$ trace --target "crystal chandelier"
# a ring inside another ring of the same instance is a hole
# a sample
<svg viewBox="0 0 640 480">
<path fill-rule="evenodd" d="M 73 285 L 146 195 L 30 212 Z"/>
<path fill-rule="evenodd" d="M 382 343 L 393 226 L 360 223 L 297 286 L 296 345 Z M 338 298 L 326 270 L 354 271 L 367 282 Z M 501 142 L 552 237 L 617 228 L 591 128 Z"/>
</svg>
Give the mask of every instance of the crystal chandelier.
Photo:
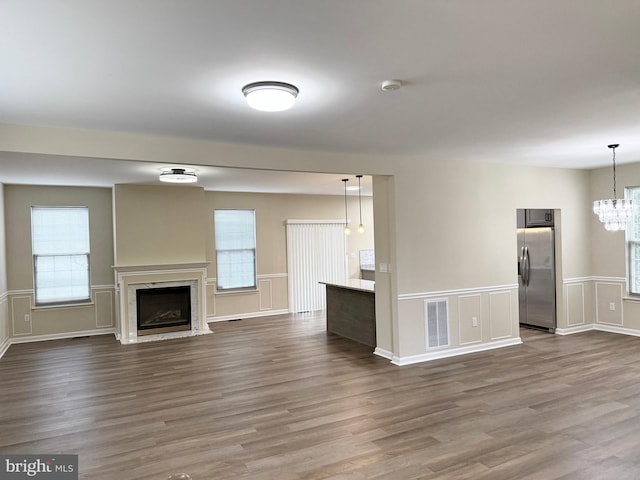
<svg viewBox="0 0 640 480">
<path fill-rule="evenodd" d="M 615 150 L 620 144 L 612 144 L 607 146 L 613 150 L 613 199 L 599 200 L 593 202 L 593 212 L 598 215 L 599 219 L 604 225 L 606 230 L 613 231 L 625 230 L 627 222 L 632 215 L 633 204 L 631 199 L 617 199 L 616 188 L 615 154 Z"/>
</svg>

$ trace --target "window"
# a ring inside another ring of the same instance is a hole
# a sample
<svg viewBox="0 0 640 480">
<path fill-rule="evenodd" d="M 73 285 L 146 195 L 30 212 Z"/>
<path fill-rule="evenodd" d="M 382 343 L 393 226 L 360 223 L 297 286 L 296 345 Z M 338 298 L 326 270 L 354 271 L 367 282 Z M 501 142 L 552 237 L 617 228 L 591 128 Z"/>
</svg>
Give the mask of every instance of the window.
<svg viewBox="0 0 640 480">
<path fill-rule="evenodd" d="M 628 187 L 626 190 L 626 198 L 631 199 L 636 206 L 633 211 L 633 215 L 626 227 L 626 235 L 628 266 L 628 285 L 629 293 L 633 295 L 640 295 L 640 187 Z"/>
<path fill-rule="evenodd" d="M 256 289 L 256 259 L 255 210 L 214 210 L 214 222 L 216 257 L 217 290 L 221 290 Z"/>
<path fill-rule="evenodd" d="M 32 250 L 34 266 L 34 288 L 36 305 L 82 302 L 90 300 L 89 251 L 89 220 L 88 207 L 32 207 L 31 215 L 32 231 Z"/>
</svg>

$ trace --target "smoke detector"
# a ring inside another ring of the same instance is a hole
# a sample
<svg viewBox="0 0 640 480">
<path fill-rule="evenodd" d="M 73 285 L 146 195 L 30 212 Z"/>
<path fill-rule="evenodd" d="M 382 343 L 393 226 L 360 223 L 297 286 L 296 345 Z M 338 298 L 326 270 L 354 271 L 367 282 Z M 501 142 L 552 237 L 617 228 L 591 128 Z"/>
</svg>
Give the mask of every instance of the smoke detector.
<svg viewBox="0 0 640 480">
<path fill-rule="evenodd" d="M 384 80 L 381 85 L 381 89 L 384 91 L 395 91 L 401 88 L 402 84 L 400 80 Z"/>
</svg>

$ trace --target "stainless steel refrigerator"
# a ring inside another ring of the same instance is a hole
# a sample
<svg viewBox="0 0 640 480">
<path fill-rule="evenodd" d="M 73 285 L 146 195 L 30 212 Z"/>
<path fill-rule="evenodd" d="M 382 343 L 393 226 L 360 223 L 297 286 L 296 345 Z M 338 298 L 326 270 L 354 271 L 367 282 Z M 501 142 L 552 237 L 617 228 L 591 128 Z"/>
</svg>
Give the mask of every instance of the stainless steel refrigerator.
<svg viewBox="0 0 640 480">
<path fill-rule="evenodd" d="M 518 247 L 519 306 L 519 320 L 521 325 L 535 327 L 554 332 L 556 327 L 556 302 L 554 230 L 554 226 L 543 226 L 529 227 L 534 222 L 527 222 L 528 214 L 521 216 L 519 210 L 517 235 Z M 546 224 L 553 225 L 553 216 Z M 540 224 L 539 220 L 536 224 Z"/>
</svg>

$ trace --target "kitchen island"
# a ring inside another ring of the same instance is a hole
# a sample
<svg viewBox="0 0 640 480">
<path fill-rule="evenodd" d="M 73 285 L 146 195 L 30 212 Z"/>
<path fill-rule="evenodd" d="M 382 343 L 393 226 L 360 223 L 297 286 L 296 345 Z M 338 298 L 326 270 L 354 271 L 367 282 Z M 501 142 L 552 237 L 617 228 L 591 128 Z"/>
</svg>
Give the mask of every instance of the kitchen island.
<svg viewBox="0 0 640 480">
<path fill-rule="evenodd" d="M 327 331 L 372 347 L 376 347 L 375 294 L 375 282 L 361 279 L 350 279 L 343 282 L 319 282 L 326 285 L 326 301 Z"/>
</svg>

